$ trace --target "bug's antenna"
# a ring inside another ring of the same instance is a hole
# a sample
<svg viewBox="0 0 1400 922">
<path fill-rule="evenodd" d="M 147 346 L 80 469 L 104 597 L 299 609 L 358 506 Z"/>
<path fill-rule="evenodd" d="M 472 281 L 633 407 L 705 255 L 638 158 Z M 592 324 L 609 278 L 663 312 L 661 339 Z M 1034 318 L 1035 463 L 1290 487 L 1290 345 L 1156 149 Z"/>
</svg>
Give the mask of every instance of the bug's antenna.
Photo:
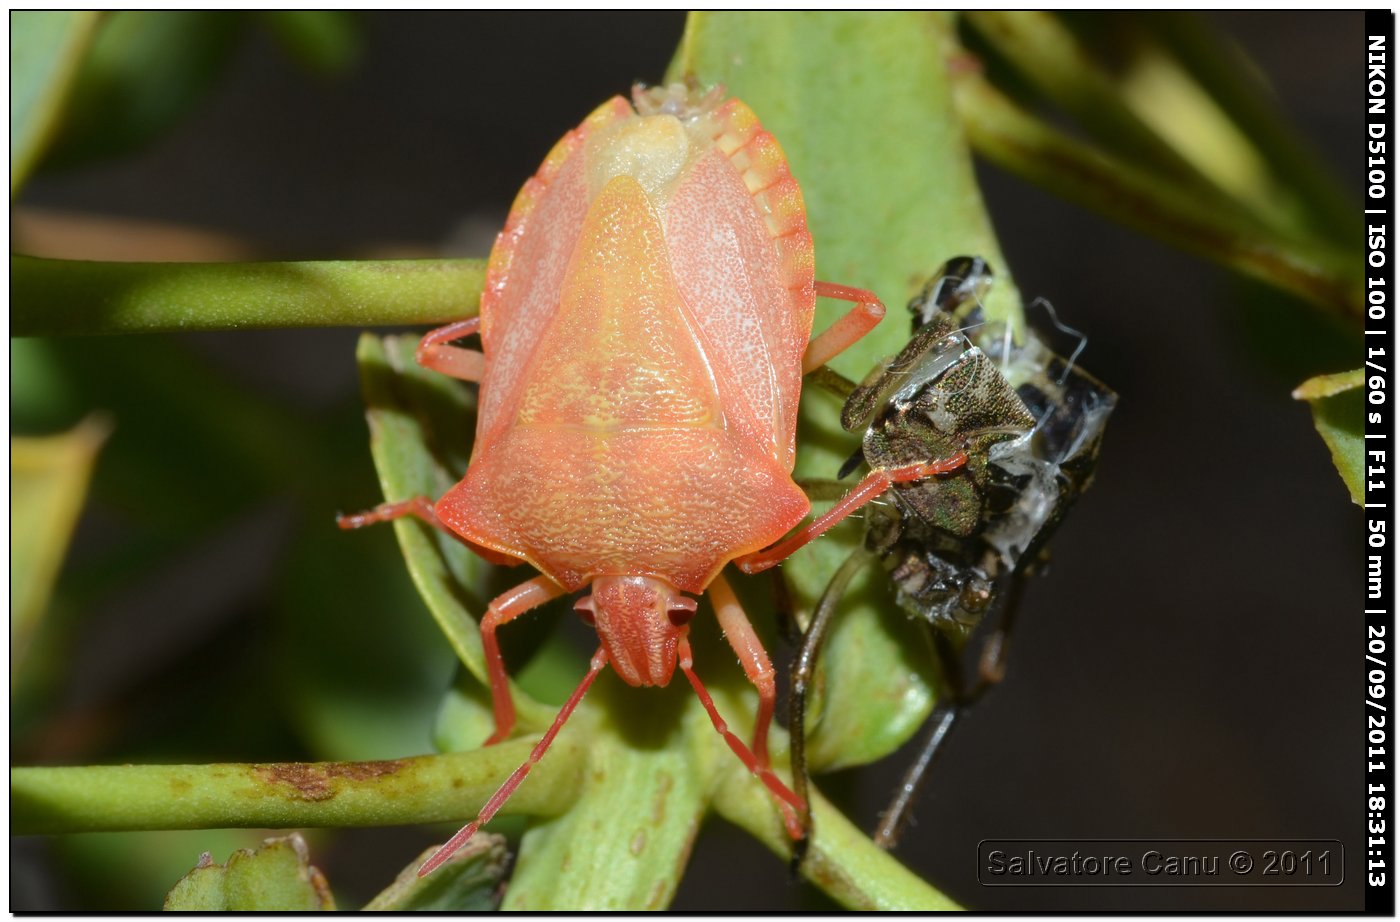
<svg viewBox="0 0 1400 922">
<path fill-rule="evenodd" d="M 716 729 L 750 772 L 757 776 L 778 800 L 789 835 L 795 840 L 801 840 L 806 833 L 799 817 L 800 813 L 807 810 L 807 804 L 776 776 L 767 764 L 760 764 L 754 754 L 730 729 L 718 712 L 709 693 L 693 669 L 693 657 L 688 638 L 682 635 L 678 644 L 678 664 L 693 688 Z"/>
<path fill-rule="evenodd" d="M 1047 299 L 1038 296 L 1032 303 L 1032 307 L 1040 306 L 1046 310 L 1053 325 L 1060 331 L 1076 338 L 1078 342 L 1069 359 L 1064 370 L 1057 380 L 1057 385 L 1063 385 L 1077 362 L 1079 356 L 1087 345 L 1088 341 L 1087 335 L 1061 321 L 1058 316 L 1052 304 Z"/>
<path fill-rule="evenodd" d="M 540 759 L 599 673 L 608 662 L 605 649 L 601 644 L 591 661 L 590 669 L 561 709 L 553 723 L 533 749 L 524 763 L 516 769 L 482 808 L 476 819 L 461 829 L 418 868 L 417 877 L 425 877 L 448 860 L 452 855 L 468 842 L 481 826 L 490 821 Z"/>
</svg>

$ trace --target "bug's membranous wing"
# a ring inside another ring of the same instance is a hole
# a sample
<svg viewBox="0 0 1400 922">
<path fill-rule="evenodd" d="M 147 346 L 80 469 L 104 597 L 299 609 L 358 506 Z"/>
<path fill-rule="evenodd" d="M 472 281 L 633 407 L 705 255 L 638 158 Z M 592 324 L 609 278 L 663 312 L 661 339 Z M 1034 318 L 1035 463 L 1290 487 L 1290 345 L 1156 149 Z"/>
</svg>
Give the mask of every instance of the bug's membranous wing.
<svg viewBox="0 0 1400 922">
<path fill-rule="evenodd" d="M 990 270 L 981 259 L 964 257 L 950 261 L 910 305 L 915 333 L 909 345 L 893 362 L 872 374 L 847 403 L 843 421 L 850 429 L 867 424 L 862 454 L 872 468 L 889 468 L 965 451 L 969 463 L 954 475 L 894 486 L 894 504 L 870 511 L 866 543 L 882 556 L 904 609 L 964 634 L 982 618 L 997 588 L 1011 576 L 1032 569 L 1065 512 L 1091 481 L 1104 426 L 1117 397 L 1094 378 L 1053 353 L 1033 332 L 1016 345 L 1003 325 L 984 322 L 979 299 L 991 279 Z"/>
</svg>

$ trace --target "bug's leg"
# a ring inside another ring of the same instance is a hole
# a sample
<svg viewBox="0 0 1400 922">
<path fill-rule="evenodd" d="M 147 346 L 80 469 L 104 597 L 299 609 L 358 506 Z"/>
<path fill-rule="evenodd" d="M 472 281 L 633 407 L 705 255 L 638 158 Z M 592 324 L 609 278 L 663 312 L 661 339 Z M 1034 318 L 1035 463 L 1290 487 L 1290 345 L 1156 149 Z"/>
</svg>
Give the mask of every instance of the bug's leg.
<svg viewBox="0 0 1400 922">
<path fill-rule="evenodd" d="M 713 581 L 709 590 L 720 627 L 726 639 L 737 655 L 746 675 L 759 693 L 759 707 L 755 723 L 752 750 L 759 766 L 769 768 L 768 735 L 776 700 L 775 674 L 770 659 L 727 580 L 721 573 Z"/>
<path fill-rule="evenodd" d="M 516 769 L 482 808 L 475 820 L 460 830 L 423 863 L 417 873 L 418 878 L 424 877 L 442 864 L 474 835 L 480 827 L 490 820 L 539 761 L 607 661 L 605 650 L 600 646 L 593 656 L 589 670 L 558 714 L 554 722 L 531 751 L 525 762 Z"/>
<path fill-rule="evenodd" d="M 963 712 L 963 706 L 952 702 L 938 705 L 929 721 L 929 728 L 918 757 L 906 772 L 891 803 L 881 815 L 881 821 L 873 839 L 879 847 L 888 850 L 895 846 L 928 771 L 934 760 L 941 751 L 954 724 Z"/>
<path fill-rule="evenodd" d="M 841 353 L 875 327 L 884 316 L 886 311 L 884 305 L 872 292 L 842 285 L 817 281 L 815 287 L 818 296 L 854 302 L 856 306 L 809 342 L 803 358 L 803 374 L 810 373 Z"/>
<path fill-rule="evenodd" d="M 480 624 L 484 656 L 488 669 L 496 727 L 495 732 L 483 743 L 488 746 L 500 742 L 508 736 L 515 721 L 515 712 L 504 663 L 495 634 L 497 628 L 526 612 L 564 594 L 566 590 L 548 577 L 538 576 L 502 594 L 491 602 Z"/>
<path fill-rule="evenodd" d="M 818 367 L 807 375 L 808 381 L 825 390 L 844 401 L 857 389 L 858 384 L 840 373 L 833 370 L 825 365 Z"/>
<path fill-rule="evenodd" d="M 484 372 L 484 357 L 481 352 L 449 345 L 453 341 L 475 334 L 479 327 L 479 317 L 452 323 L 431 331 L 423 337 L 417 349 L 415 357 L 419 364 L 449 376 L 473 382 L 479 382 Z"/>
<path fill-rule="evenodd" d="M 513 565 L 519 562 L 516 558 L 475 544 L 462 537 L 437 516 L 432 501 L 423 495 L 399 502 L 384 503 L 364 512 L 337 516 L 337 525 L 342 529 L 349 530 L 406 517 L 414 517 L 444 532 L 467 547 L 489 563 L 505 566 Z"/>
<path fill-rule="evenodd" d="M 737 558 L 734 563 L 745 573 L 756 573 L 775 565 L 834 526 L 857 510 L 880 496 L 894 484 L 922 479 L 957 470 L 966 464 L 967 456 L 961 451 L 948 458 L 897 468 L 873 471 L 825 513 L 771 548 Z"/>
<path fill-rule="evenodd" d="M 943 633 L 934 631 L 934 650 L 943 681 L 938 704 L 929 719 L 919 754 L 906 771 L 888 807 L 882 812 L 880 822 L 873 839 L 879 847 L 887 850 L 894 847 L 915 803 L 930 768 L 941 752 L 954 726 L 970 705 L 962 689 L 960 655 Z"/>
<path fill-rule="evenodd" d="M 785 785 L 769 767 L 759 764 L 755 756 L 729 728 L 718 712 L 709 694 L 693 669 L 693 654 L 687 637 L 682 635 L 678 643 L 678 664 L 695 691 L 716 729 L 747 768 L 761 780 L 778 799 L 788 833 L 795 840 L 802 836 L 802 828 L 797 811 L 805 809 L 805 803 Z"/>
<path fill-rule="evenodd" d="M 350 530 L 409 516 L 415 517 L 432 526 L 455 536 L 457 534 L 436 516 L 432 501 L 423 495 L 403 501 L 392 503 L 384 503 L 364 512 L 337 516 L 336 522 L 341 529 Z"/>
<path fill-rule="evenodd" d="M 867 561 L 870 554 L 862 547 L 858 547 L 846 559 L 833 575 L 819 600 L 791 669 L 788 719 L 793 787 L 806 806 L 810 804 L 805 753 L 805 710 L 808 690 L 814 677 L 817 656 L 829 630 L 834 615 L 852 578 Z M 810 805 L 800 812 L 803 835 L 794 845 L 791 870 L 796 873 L 805 855 L 813 830 Z"/>
<path fill-rule="evenodd" d="M 1024 583 L 1024 575 L 1017 573 L 1006 580 L 997 595 L 1004 599 L 997 623 L 990 625 L 977 656 L 977 670 L 970 682 L 964 681 L 961 654 L 941 631 L 934 634 L 935 650 L 945 687 L 940 694 L 940 701 L 929 721 L 929 727 L 917 758 L 907 770 L 890 804 L 883 813 L 874 837 L 875 844 L 887 850 L 895 846 L 930 768 L 942 752 L 953 729 L 989 689 L 1001 681 L 1005 672 L 1005 658 Z"/>
</svg>

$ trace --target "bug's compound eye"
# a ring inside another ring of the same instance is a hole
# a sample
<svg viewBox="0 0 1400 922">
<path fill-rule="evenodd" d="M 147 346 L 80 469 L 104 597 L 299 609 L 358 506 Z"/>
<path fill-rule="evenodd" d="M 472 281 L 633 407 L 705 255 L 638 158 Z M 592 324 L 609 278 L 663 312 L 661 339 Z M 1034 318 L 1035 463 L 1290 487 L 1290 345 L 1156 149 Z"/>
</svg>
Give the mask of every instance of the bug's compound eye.
<svg viewBox="0 0 1400 922">
<path fill-rule="evenodd" d="M 575 603 L 574 608 L 583 622 L 590 626 L 595 626 L 595 604 L 591 594 L 580 599 Z"/>
<path fill-rule="evenodd" d="M 668 612 L 669 619 L 674 626 L 681 627 L 688 623 L 693 617 L 697 609 L 697 602 L 693 599 L 681 596 L 676 596 L 671 601 Z"/>
</svg>

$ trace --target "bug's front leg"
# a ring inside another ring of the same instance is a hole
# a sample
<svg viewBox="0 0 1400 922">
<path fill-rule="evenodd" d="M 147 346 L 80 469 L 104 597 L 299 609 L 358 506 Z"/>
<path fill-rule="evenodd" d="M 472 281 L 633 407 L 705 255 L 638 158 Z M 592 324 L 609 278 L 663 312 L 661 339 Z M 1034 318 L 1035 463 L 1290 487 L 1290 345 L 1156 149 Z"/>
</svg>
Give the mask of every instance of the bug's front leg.
<svg viewBox="0 0 1400 922">
<path fill-rule="evenodd" d="M 746 675 L 759 692 L 759 708 L 756 719 L 752 747 L 754 755 L 761 767 L 769 768 L 768 735 L 775 706 L 776 695 L 775 676 L 771 661 L 727 580 L 720 574 L 711 584 L 709 591 L 722 632 L 737 655 Z"/>
<path fill-rule="evenodd" d="M 515 723 L 515 711 L 503 660 L 495 634 L 497 628 L 526 612 L 564 594 L 566 590 L 545 576 L 538 576 L 502 594 L 491 602 L 480 624 L 484 656 L 487 665 L 496 726 L 495 732 L 483 745 L 491 745 L 506 739 Z"/>
</svg>

